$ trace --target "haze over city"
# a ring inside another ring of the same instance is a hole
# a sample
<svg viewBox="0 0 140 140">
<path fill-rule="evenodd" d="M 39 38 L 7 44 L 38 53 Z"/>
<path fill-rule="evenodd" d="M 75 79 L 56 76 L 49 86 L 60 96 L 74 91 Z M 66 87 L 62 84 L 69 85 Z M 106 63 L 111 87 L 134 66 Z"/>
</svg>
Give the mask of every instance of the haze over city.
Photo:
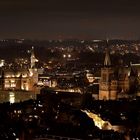
<svg viewBox="0 0 140 140">
<path fill-rule="evenodd" d="M 93 140 L 140 140 L 140 46 L 140 15 L 139 0 L 47 0 L 0 0 L 0 140 Z"/>
<path fill-rule="evenodd" d="M 64 39 L 68 38 L 89 39 L 104 39 L 108 38 L 113 39 L 140 39 L 140 31 L 139 27 L 140 23 L 140 11 L 139 6 L 140 2 L 137 0 L 129 1 L 131 0 L 114 0 L 116 1 L 108 0 L 104 1 L 92 0 L 66 0 L 68 1 L 62 0 L 40 0 L 42 1 L 36 0 L 23 0 L 25 1 L 17 0 L 0 0 L 0 39 L 10 38 L 14 38 L 37 39 Z"/>
</svg>

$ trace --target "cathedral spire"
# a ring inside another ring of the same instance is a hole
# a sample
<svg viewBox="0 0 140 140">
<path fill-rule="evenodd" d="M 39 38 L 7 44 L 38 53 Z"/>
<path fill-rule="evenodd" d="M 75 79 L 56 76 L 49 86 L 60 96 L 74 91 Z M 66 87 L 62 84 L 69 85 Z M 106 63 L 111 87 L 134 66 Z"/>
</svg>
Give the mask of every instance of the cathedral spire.
<svg viewBox="0 0 140 140">
<path fill-rule="evenodd" d="M 31 58 L 30 56 L 31 62 L 31 68 L 35 68 L 35 62 L 39 62 L 38 61 L 35 56 L 34 51 L 34 47 L 32 45 L 31 54 Z"/>
<path fill-rule="evenodd" d="M 106 51 L 104 62 L 104 66 L 111 66 L 111 62 L 109 52 L 107 48 Z"/>
</svg>

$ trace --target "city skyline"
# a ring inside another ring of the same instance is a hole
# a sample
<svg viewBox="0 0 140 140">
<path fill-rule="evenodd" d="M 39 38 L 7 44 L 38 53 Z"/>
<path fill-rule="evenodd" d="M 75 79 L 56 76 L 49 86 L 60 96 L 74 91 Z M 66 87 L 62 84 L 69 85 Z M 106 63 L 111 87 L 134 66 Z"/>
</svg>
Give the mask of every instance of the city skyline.
<svg viewBox="0 0 140 140">
<path fill-rule="evenodd" d="M 1 20 L 0 25 L 0 31 L 1 29 L 0 37 L 1 39 L 8 38 L 14 38 L 37 39 L 65 39 L 69 38 L 88 39 L 103 39 L 107 38 L 114 39 L 140 39 L 140 32 L 139 28 L 140 22 L 140 11 L 139 6 L 140 2 L 137 0 L 132 1 L 128 0 L 121 0 L 113 1 L 109 0 L 105 1 L 89 0 L 85 1 L 85 0 L 71 0 L 66 1 L 62 0 L 56 1 L 58 0 L 37 1 L 29 0 L 21 1 L 13 0 L 15 1 L 5 0 L 0 1 L 0 16 Z"/>
</svg>

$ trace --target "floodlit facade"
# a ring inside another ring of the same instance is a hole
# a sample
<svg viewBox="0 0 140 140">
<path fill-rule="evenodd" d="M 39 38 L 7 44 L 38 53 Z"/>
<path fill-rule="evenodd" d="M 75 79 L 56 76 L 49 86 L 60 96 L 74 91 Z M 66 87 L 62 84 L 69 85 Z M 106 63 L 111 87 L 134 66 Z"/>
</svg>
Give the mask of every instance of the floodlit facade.
<svg viewBox="0 0 140 140">
<path fill-rule="evenodd" d="M 31 65 L 29 69 L 10 69 L 2 70 L 1 68 L 0 81 L 0 89 L 3 90 L 18 90 L 31 91 L 35 90 L 35 85 L 37 84 L 38 80 L 38 69 L 35 68 L 35 63 L 37 59 L 35 57 L 34 52 L 34 48 L 32 47 L 31 55 L 30 60 L 31 58 L 30 62 L 31 60 Z"/>
<path fill-rule="evenodd" d="M 29 91 L 33 90 L 33 86 L 35 83 L 35 81 L 33 80 L 35 76 L 35 75 L 30 76 L 30 72 L 28 71 L 18 71 L 17 73 L 10 71 L 6 71 L 5 70 L 4 74 L 3 78 L 4 76 L 3 85 L 4 83 L 3 88 L 3 90 L 24 90 Z"/>
<path fill-rule="evenodd" d="M 136 82 L 137 74 L 133 69 L 129 67 L 125 67 L 121 64 L 117 66 L 112 66 L 109 53 L 107 49 L 104 62 L 104 66 L 105 67 L 101 68 L 101 77 L 99 85 L 99 100 L 115 100 L 119 97 L 123 97 L 123 95 L 127 95 L 130 91 L 130 90 L 135 83 Z"/>
</svg>

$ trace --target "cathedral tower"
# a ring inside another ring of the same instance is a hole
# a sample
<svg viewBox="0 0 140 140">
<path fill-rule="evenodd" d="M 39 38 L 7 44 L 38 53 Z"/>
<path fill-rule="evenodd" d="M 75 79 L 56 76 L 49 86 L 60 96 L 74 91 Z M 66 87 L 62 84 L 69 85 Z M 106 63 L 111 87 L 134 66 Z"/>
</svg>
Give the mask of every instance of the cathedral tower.
<svg viewBox="0 0 140 140">
<path fill-rule="evenodd" d="M 107 48 L 106 51 L 104 62 L 104 66 L 105 67 L 101 68 L 101 77 L 99 87 L 99 100 L 115 100 L 117 95 L 117 80 L 114 73 L 114 69 L 111 65 L 111 62 L 109 52 Z"/>
<path fill-rule="evenodd" d="M 38 71 L 36 67 L 35 68 L 35 63 L 38 62 L 38 61 L 35 56 L 34 51 L 34 47 L 32 47 L 31 52 L 30 62 L 31 62 L 30 66 L 31 66 L 29 70 L 30 76 L 31 86 L 30 84 L 31 90 L 33 88 L 36 83 L 37 85 L 38 79 Z"/>
<path fill-rule="evenodd" d="M 35 57 L 34 51 L 34 47 L 32 45 L 31 54 L 31 58 L 30 56 L 31 64 L 31 69 L 34 68 L 35 68 L 35 62 L 39 62 L 38 61 Z"/>
</svg>

